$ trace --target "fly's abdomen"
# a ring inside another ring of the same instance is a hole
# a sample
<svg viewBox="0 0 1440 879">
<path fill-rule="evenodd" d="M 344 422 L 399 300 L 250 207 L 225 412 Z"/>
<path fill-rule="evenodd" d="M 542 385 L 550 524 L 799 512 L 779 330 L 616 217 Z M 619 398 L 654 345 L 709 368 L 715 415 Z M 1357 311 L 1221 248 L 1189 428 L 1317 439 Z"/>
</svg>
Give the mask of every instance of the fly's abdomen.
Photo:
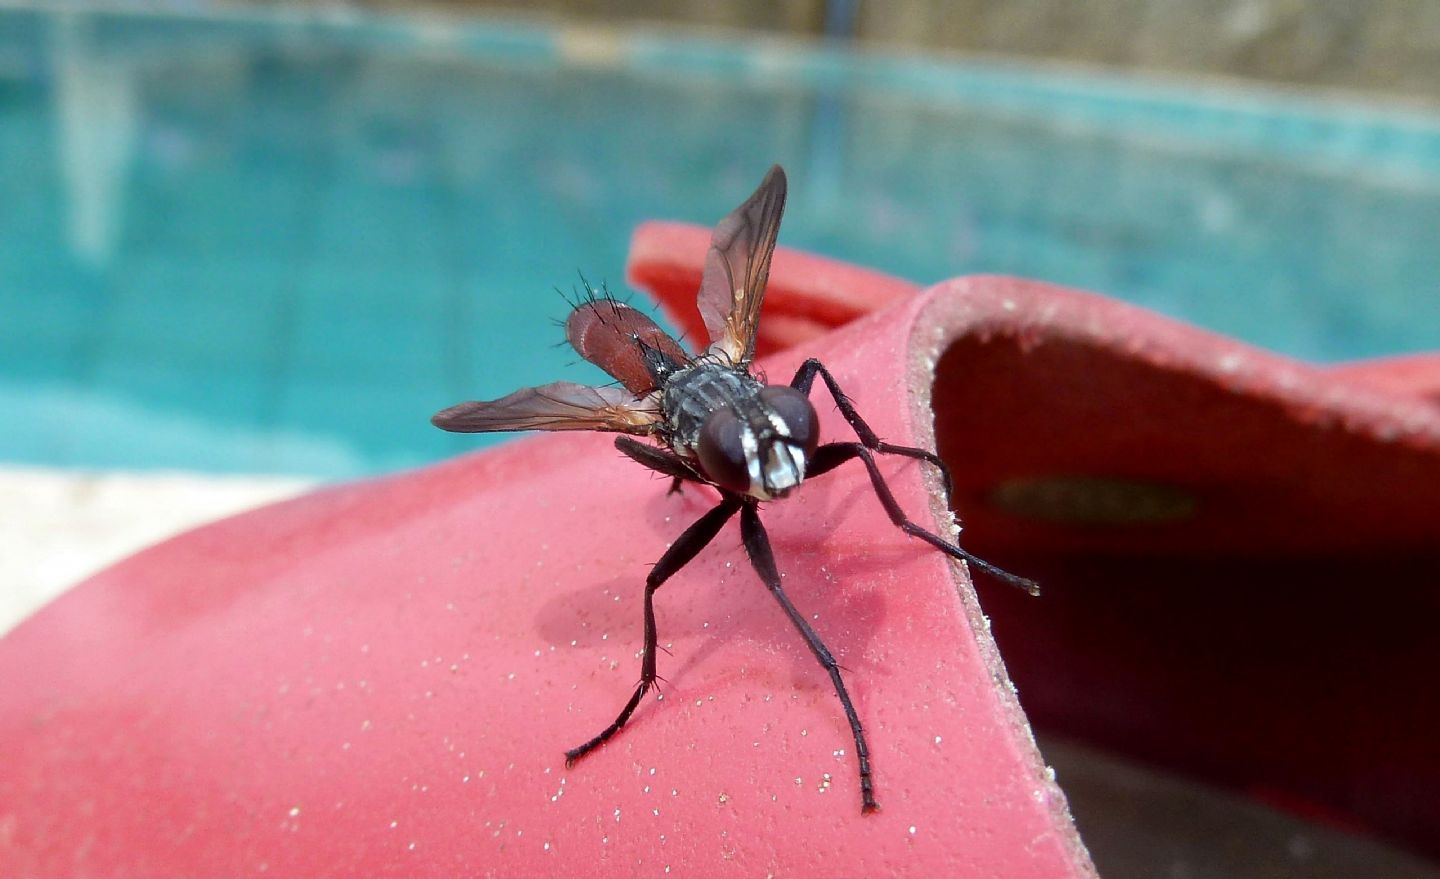
<svg viewBox="0 0 1440 879">
<path fill-rule="evenodd" d="M 580 303 L 566 321 L 567 340 L 580 355 L 618 380 L 631 392 L 641 396 L 658 387 L 657 373 L 665 373 L 688 361 L 688 356 L 678 344 L 647 316 L 632 307 L 608 298 L 600 298 Z"/>
</svg>

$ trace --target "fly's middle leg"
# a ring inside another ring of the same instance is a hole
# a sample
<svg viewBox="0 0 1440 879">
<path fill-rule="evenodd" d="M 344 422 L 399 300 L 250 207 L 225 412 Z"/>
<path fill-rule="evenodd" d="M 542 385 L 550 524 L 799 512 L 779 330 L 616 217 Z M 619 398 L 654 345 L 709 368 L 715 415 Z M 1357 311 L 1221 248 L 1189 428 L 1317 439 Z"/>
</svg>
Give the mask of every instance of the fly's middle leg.
<svg viewBox="0 0 1440 879">
<path fill-rule="evenodd" d="M 716 536 L 723 526 L 743 506 L 739 497 L 730 496 L 694 523 L 675 541 L 654 566 L 647 577 L 644 598 L 644 644 L 641 677 L 634 692 L 614 721 L 598 734 L 583 744 L 566 752 L 566 766 L 570 766 L 615 735 L 625 725 L 657 678 L 656 653 L 658 649 L 658 636 L 653 600 L 655 591 L 670 577 L 686 565 Z"/>
</svg>

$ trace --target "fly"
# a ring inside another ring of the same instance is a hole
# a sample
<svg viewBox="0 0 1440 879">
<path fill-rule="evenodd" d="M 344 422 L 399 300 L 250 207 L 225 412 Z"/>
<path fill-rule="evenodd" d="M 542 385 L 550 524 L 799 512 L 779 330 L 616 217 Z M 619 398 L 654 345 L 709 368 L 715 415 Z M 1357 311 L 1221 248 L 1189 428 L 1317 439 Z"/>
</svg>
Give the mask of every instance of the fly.
<svg viewBox="0 0 1440 879">
<path fill-rule="evenodd" d="M 647 574 L 644 597 L 644 644 L 640 682 L 614 721 L 593 738 L 565 753 L 567 768 L 621 731 L 657 678 L 657 631 L 653 600 L 657 588 L 692 560 L 738 512 L 743 543 L 755 570 L 831 679 L 855 741 L 863 813 L 876 810 L 869 751 L 861 724 L 833 655 L 785 593 L 759 509 L 761 503 L 783 498 L 801 484 L 855 458 L 866 467 L 874 490 L 892 522 L 906 533 L 1005 582 L 1039 594 L 1035 582 L 1004 571 L 908 519 L 878 469 L 875 454 L 899 455 L 930 463 L 942 474 L 948 491 L 951 477 L 942 459 L 927 450 L 887 444 L 866 424 L 827 369 L 816 359 L 806 360 L 788 385 L 766 385 L 751 372 L 757 324 L 787 192 L 785 173 L 773 165 L 754 194 L 717 225 L 706 257 L 697 304 L 712 343 L 695 357 L 641 312 L 607 296 L 587 298 L 576 306 L 566 322 L 566 338 L 579 354 L 615 378 L 620 386 L 586 386 L 568 382 L 525 388 L 497 400 L 460 403 L 433 416 L 433 424 L 448 431 L 593 430 L 621 433 L 614 443 L 623 454 L 672 480 L 672 491 L 689 482 L 714 486 L 722 500 L 681 534 Z M 808 395 L 818 375 L 859 440 L 819 443 L 818 417 Z"/>
</svg>

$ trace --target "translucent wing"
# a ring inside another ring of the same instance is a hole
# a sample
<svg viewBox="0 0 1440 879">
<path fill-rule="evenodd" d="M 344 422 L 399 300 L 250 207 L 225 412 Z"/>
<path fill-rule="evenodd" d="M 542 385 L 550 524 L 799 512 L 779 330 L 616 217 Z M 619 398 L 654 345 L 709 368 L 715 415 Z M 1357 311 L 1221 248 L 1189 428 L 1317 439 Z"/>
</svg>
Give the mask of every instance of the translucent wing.
<svg viewBox="0 0 1440 879">
<path fill-rule="evenodd" d="M 755 333 L 786 196 L 787 184 L 783 169 L 775 164 L 750 198 L 717 224 L 706 259 L 697 305 L 710 336 L 709 353 L 720 355 L 737 365 L 748 364 L 753 357 Z"/>
<path fill-rule="evenodd" d="M 622 388 L 587 386 L 569 382 L 558 382 L 542 386 L 525 388 L 494 401 L 474 401 L 457 404 L 438 413 L 431 418 L 434 425 L 448 431 L 468 433 L 532 430 L 590 430 L 647 435 L 660 417 L 656 407 Z"/>
</svg>

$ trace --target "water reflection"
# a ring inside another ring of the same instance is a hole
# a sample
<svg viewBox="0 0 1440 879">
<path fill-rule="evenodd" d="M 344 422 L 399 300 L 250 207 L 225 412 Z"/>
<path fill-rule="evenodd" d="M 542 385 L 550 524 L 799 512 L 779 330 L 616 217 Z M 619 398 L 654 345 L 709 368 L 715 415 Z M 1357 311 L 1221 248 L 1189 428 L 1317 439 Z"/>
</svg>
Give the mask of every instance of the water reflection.
<svg viewBox="0 0 1440 879">
<path fill-rule="evenodd" d="M 130 165 L 136 127 L 137 100 L 133 70 L 125 61 L 96 52 L 88 16 L 62 15 L 54 19 L 54 66 L 57 137 L 69 213 L 66 233 L 74 257 L 97 268 L 105 265 L 113 253 L 117 235 L 118 211 Z"/>
</svg>

